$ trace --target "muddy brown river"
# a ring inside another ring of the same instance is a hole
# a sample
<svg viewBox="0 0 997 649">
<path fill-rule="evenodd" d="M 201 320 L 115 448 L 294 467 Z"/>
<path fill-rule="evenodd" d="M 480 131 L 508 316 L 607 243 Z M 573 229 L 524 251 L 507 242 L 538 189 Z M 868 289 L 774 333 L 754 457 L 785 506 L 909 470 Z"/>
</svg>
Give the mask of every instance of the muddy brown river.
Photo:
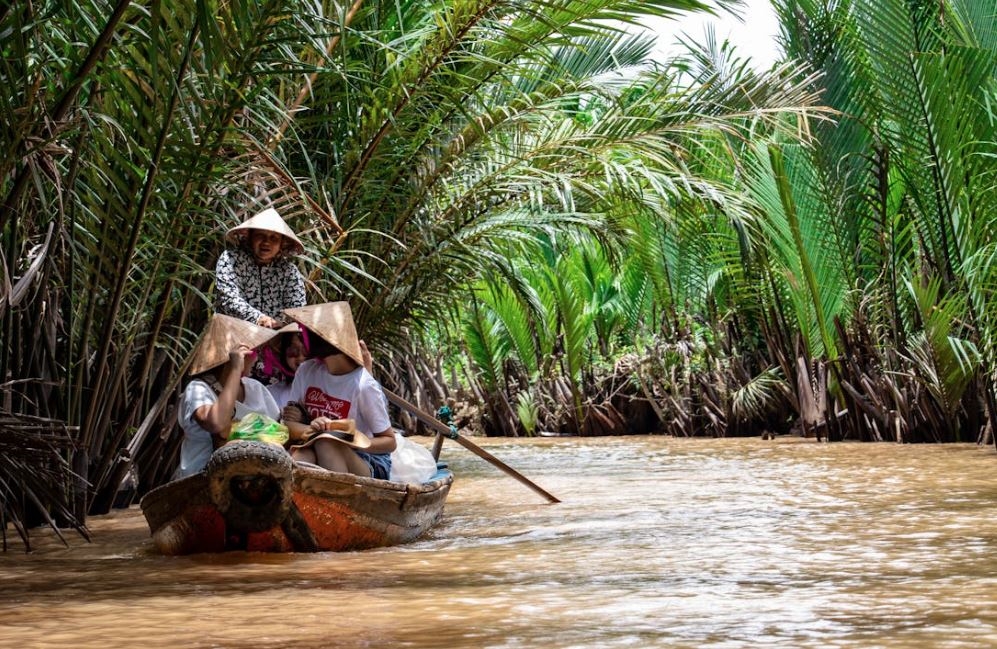
<svg viewBox="0 0 997 649">
<path fill-rule="evenodd" d="M 447 443 L 443 453 L 457 476 L 440 525 L 411 545 L 362 552 L 273 555 L 237 553 L 166 558 L 155 553 L 138 507 L 91 519 L 92 544 L 68 532 L 68 548 L 40 529 L 32 536 L 39 549 L 27 556 L 18 546 L 0 557 L 0 647 L 142 648 L 167 647 L 275 648 L 279 647 L 410 648 L 828 648 L 997 648 L 997 454 L 992 447 L 961 445 L 828 444 L 794 438 L 729 440 L 622 437 L 600 439 L 474 440 L 564 501 L 553 505 L 459 446 Z"/>
</svg>

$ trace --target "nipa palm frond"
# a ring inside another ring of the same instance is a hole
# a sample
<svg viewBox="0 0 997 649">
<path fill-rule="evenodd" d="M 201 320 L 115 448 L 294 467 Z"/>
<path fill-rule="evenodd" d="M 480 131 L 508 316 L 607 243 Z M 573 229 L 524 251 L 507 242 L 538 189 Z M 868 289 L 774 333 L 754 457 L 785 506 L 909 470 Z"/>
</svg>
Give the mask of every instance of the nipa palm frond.
<svg viewBox="0 0 997 649">
<path fill-rule="evenodd" d="M 761 418 L 768 414 L 776 403 L 790 389 L 779 368 L 768 368 L 734 391 L 731 396 L 731 407 L 732 415 L 735 420 L 744 421 Z"/>
<path fill-rule="evenodd" d="M 65 458 L 75 444 L 69 431 L 62 422 L 24 415 L 2 414 L 0 418 L 0 525 L 5 529 L 8 522 L 14 527 L 24 544 L 26 552 L 31 550 L 28 528 L 33 522 L 32 517 L 41 518 L 65 542 L 59 527 L 70 525 L 85 538 L 89 539 L 89 532 L 77 519 L 73 504 L 66 499 L 74 491 L 65 486 L 71 481 L 83 479 L 74 474 Z M 4 536 L 4 551 L 8 548 Z"/>
</svg>

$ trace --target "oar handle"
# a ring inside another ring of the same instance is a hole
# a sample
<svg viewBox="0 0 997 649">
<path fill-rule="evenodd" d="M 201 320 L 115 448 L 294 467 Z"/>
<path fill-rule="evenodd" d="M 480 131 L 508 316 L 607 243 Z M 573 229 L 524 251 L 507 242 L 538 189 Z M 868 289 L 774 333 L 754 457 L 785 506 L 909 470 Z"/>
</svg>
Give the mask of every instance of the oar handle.
<svg viewBox="0 0 997 649">
<path fill-rule="evenodd" d="M 386 388 L 382 388 L 385 394 L 390 401 L 399 407 L 406 409 L 424 423 L 445 437 L 454 440 L 480 457 L 488 461 L 501 470 L 546 498 L 550 503 L 558 503 L 560 500 L 528 479 L 524 476 L 491 454 L 459 434 L 454 427 L 449 426 Z"/>
</svg>

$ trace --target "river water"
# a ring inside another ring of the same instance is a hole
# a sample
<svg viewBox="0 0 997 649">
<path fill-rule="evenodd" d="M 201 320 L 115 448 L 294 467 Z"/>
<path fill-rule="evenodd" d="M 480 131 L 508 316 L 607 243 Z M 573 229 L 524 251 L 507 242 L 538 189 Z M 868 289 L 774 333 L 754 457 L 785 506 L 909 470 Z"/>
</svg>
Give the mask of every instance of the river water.
<svg viewBox="0 0 997 649">
<path fill-rule="evenodd" d="M 157 556 L 137 506 L 90 520 L 94 543 L 68 535 L 69 549 L 39 530 L 33 537 L 39 548 L 29 556 L 16 549 L 0 556 L 0 647 L 167 647 L 546 648 L 746 648 L 997 647 L 997 453 L 974 445 L 915 446 L 819 442 L 796 439 L 680 439 L 661 437 L 621 437 L 600 439 L 474 440 L 564 501 L 554 505 L 450 441 L 443 451 L 457 477 L 441 522 L 427 537 L 407 546 L 344 554 Z"/>
</svg>

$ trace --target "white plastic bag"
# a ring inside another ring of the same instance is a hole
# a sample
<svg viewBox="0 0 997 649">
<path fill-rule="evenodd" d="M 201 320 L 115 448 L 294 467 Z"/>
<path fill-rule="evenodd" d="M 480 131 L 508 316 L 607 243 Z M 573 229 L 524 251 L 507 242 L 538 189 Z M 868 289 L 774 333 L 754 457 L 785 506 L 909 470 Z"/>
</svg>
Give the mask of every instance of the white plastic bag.
<svg viewBox="0 0 997 649">
<path fill-rule="evenodd" d="M 428 480 L 437 472 L 437 464 L 431 452 L 420 444 L 408 440 L 400 431 L 396 431 L 396 448 L 391 454 L 391 464 L 390 479 L 397 482 L 412 483 L 420 483 Z"/>
</svg>

